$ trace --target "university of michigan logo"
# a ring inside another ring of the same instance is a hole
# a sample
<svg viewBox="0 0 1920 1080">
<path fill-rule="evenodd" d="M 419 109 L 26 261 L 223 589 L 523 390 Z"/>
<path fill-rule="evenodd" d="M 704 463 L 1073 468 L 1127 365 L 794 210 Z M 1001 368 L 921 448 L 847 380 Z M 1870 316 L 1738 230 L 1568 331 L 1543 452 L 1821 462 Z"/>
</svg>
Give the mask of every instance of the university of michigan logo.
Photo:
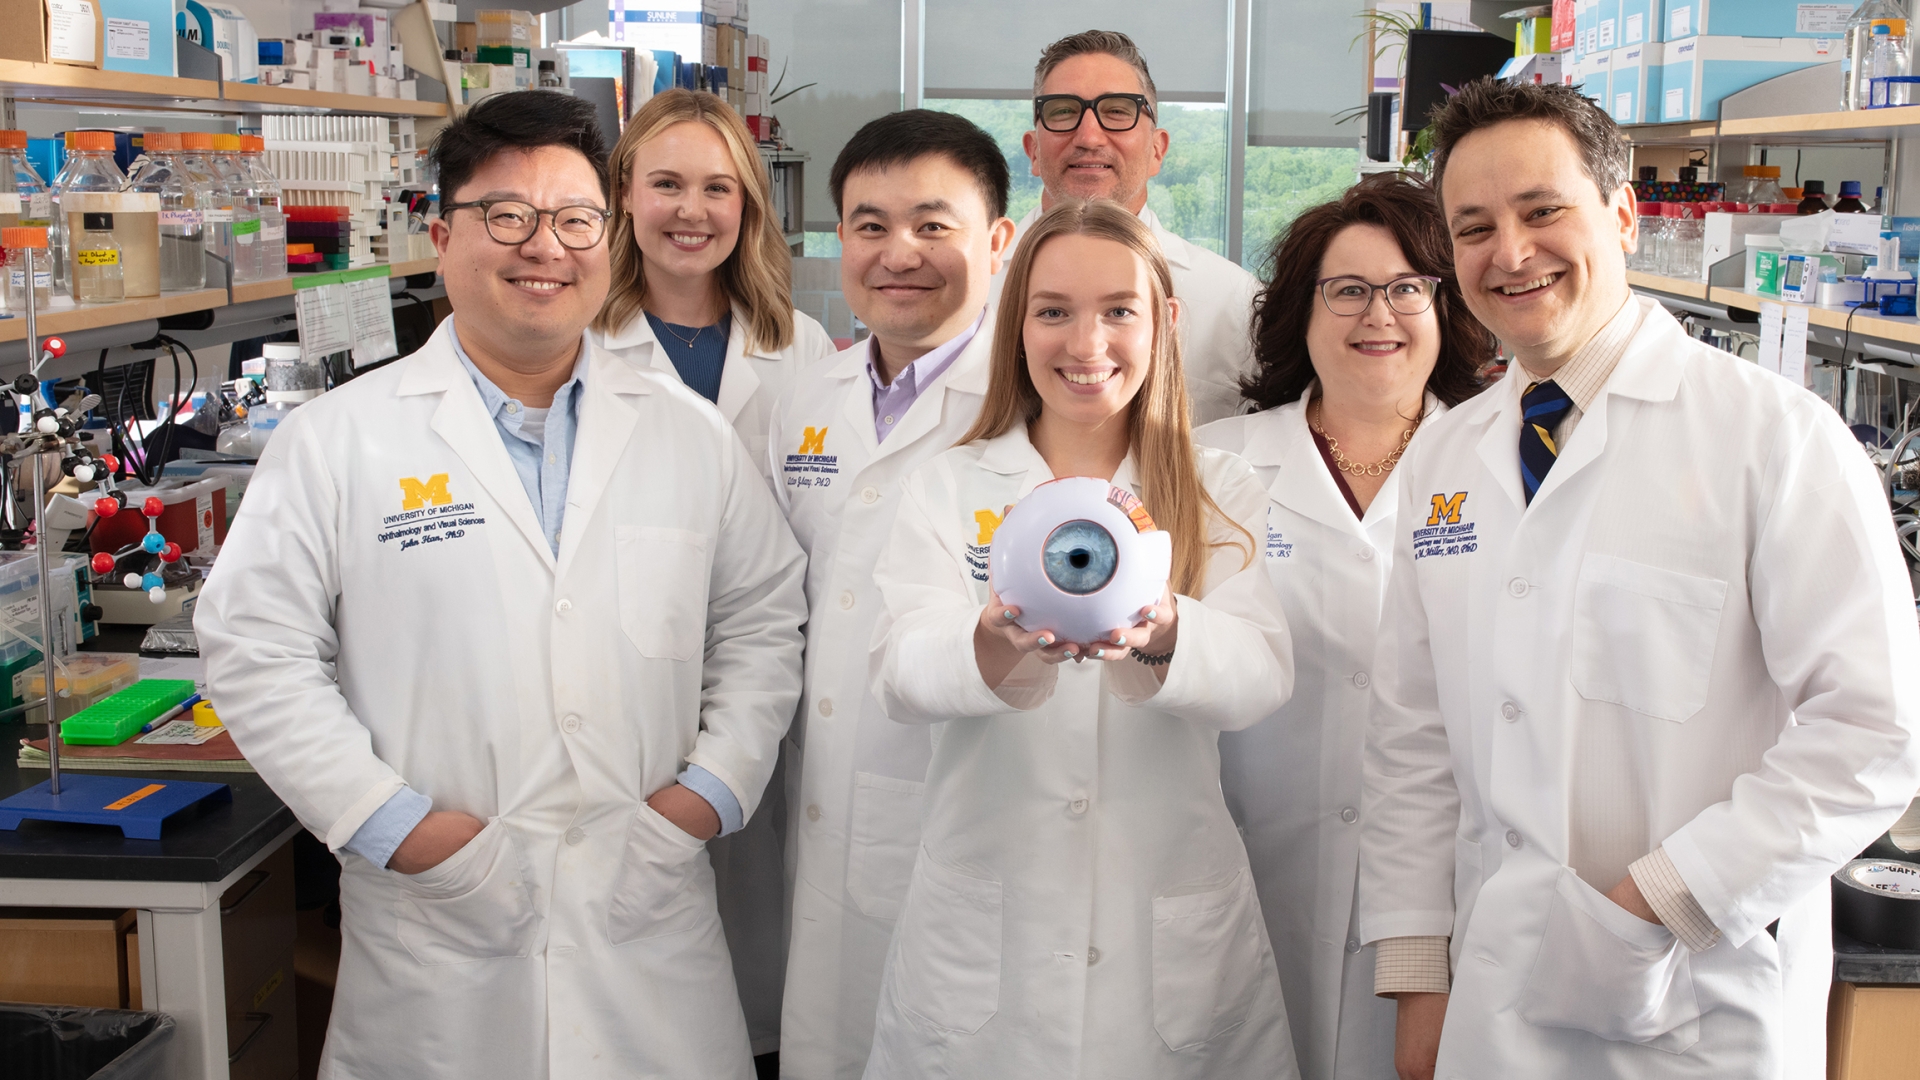
<svg viewBox="0 0 1920 1080">
<path fill-rule="evenodd" d="M 989 564 L 992 540 L 1004 518 L 1005 510 L 997 513 L 989 509 L 980 509 L 973 512 L 972 519 L 976 528 L 976 540 L 967 544 L 965 557 L 971 577 L 975 580 L 985 582 L 989 580 Z"/>
<path fill-rule="evenodd" d="M 837 456 L 826 453 L 825 441 L 829 430 L 827 426 L 807 426 L 803 430 L 797 451 L 786 456 L 783 465 L 785 483 L 788 488 L 826 488 L 832 485 L 834 476 L 838 474 Z"/>
<path fill-rule="evenodd" d="M 414 477 L 400 478 L 398 482 L 402 492 L 402 507 L 403 511 L 419 509 L 425 506 L 443 506 L 453 503 L 453 498 L 448 489 L 449 473 L 432 474 L 424 482 Z"/>
<path fill-rule="evenodd" d="M 810 426 L 805 428 L 797 453 L 801 455 L 821 455 L 825 453 L 825 439 L 829 428 L 825 427 L 816 428 Z"/>
<path fill-rule="evenodd" d="M 1462 508 L 1468 492 L 1457 492 L 1450 496 L 1435 494 L 1431 496 L 1431 514 L 1426 523 L 1429 527 L 1443 524 L 1456 525 L 1460 523 Z"/>
<path fill-rule="evenodd" d="M 976 543 L 982 546 L 989 546 L 998 527 L 1002 523 L 1004 515 L 985 509 L 974 511 L 973 517 L 978 529 Z"/>
<path fill-rule="evenodd" d="M 1431 495 L 1431 512 L 1423 527 L 1416 527 L 1413 532 L 1414 558 L 1418 560 L 1432 557 L 1471 554 L 1477 550 L 1477 533 L 1473 520 L 1463 520 L 1463 512 L 1468 493 L 1463 491 L 1450 494 L 1440 493 Z"/>
</svg>

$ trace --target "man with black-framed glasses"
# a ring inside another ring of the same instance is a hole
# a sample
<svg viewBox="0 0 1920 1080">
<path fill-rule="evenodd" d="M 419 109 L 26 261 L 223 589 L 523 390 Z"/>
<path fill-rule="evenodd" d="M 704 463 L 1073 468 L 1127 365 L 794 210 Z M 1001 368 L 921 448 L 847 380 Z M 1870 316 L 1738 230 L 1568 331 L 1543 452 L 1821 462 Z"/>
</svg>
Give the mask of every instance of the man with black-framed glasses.
<svg viewBox="0 0 1920 1080">
<path fill-rule="evenodd" d="M 538 90 L 491 97 L 442 130 L 430 153 L 446 203 L 431 228 L 453 312 L 421 350 L 305 404 L 276 430 L 196 613 L 212 695 L 249 762 L 342 862 L 343 953 L 321 1076 L 524 1080 L 655 1076 L 749 1080 L 754 1069 L 704 841 L 741 826 L 762 795 L 800 691 L 805 559 L 756 465 L 721 414 L 682 384 L 594 348 L 585 332 L 608 292 L 606 149 L 591 105 Z"/>
<path fill-rule="evenodd" d="M 1014 245 L 1043 211 L 1062 199 L 1113 199 L 1134 212 L 1150 227 L 1168 259 L 1182 308 L 1180 331 L 1194 427 L 1244 410 L 1238 381 L 1253 370 L 1249 320 L 1259 281 L 1234 263 L 1167 230 L 1148 206 L 1148 181 L 1159 172 L 1169 147 L 1170 133 L 1158 126 L 1159 100 L 1145 60 L 1129 36 L 1115 31 L 1091 30 L 1065 37 L 1045 47 L 1035 69 L 1033 128 L 1023 136 L 1023 148 L 1044 188 L 1040 205 L 1019 222 Z M 1002 279 L 995 277 L 995 300 Z"/>
</svg>

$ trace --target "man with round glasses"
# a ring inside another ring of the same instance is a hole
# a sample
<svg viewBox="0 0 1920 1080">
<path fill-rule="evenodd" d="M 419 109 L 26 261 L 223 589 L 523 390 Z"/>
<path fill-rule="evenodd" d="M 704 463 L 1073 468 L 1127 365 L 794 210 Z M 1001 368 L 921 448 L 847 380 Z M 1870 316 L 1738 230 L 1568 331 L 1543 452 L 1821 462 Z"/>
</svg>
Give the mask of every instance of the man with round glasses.
<svg viewBox="0 0 1920 1080">
<path fill-rule="evenodd" d="M 1024 149 L 1044 187 L 1040 205 L 1019 222 L 1014 245 L 1043 211 L 1062 199 L 1113 199 L 1136 213 L 1150 227 L 1169 261 L 1183 314 L 1179 328 L 1194 427 L 1243 411 L 1239 380 L 1253 368 L 1248 321 L 1259 281 L 1236 264 L 1167 230 L 1147 204 L 1147 181 L 1159 172 L 1169 146 L 1169 133 L 1157 125 L 1158 97 L 1145 60 L 1127 34 L 1092 29 L 1060 39 L 1044 49 L 1034 72 L 1034 126 L 1023 138 Z M 996 300 L 1002 278 L 995 277 Z"/>
<path fill-rule="evenodd" d="M 431 230 L 453 312 L 421 350 L 307 403 L 278 428 L 197 611 L 196 625 L 223 720 L 257 771 L 342 861 L 343 954 L 321 1075 L 488 1078 L 752 1077 L 752 1057 L 703 842 L 740 826 L 759 801 L 800 692 L 805 560 L 757 468 L 725 420 L 691 389 L 593 348 L 585 332 L 608 292 L 606 147 L 589 103 L 536 90 L 491 97 L 442 130 L 430 152 L 446 202 Z"/>
</svg>

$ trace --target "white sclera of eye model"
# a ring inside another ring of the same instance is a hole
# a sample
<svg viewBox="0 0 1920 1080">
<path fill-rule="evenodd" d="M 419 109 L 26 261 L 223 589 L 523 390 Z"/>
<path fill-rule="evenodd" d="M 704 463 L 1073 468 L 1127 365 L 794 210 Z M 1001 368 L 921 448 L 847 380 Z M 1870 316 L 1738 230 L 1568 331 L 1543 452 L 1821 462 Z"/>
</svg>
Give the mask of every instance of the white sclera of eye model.
<svg viewBox="0 0 1920 1080">
<path fill-rule="evenodd" d="M 1155 528 L 1133 495 L 1098 478 L 1072 477 L 1043 483 L 1008 511 L 992 537 L 989 580 L 1001 601 L 1020 610 L 1019 625 L 1026 631 L 1050 630 L 1057 642 L 1090 643 L 1110 638 L 1112 631 L 1136 625 L 1141 611 L 1159 601 L 1171 568 L 1171 535 Z"/>
</svg>

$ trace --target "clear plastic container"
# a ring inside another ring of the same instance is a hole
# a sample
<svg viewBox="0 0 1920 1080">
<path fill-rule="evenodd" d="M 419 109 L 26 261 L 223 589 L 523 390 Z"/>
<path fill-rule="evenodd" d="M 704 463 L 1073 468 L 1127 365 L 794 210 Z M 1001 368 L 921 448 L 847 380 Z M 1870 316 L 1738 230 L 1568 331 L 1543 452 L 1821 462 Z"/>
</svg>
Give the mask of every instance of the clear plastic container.
<svg viewBox="0 0 1920 1080">
<path fill-rule="evenodd" d="M 54 290 L 58 293 L 68 292 L 66 245 L 68 226 L 62 207 L 63 190 L 77 163 L 75 151 L 79 131 L 64 132 L 65 161 L 49 185 L 51 221 L 49 227 L 50 261 L 52 266 Z"/>
<path fill-rule="evenodd" d="M 51 201 L 47 186 L 26 156 L 27 133 L 21 130 L 0 130 L 0 228 L 19 226 L 49 226 L 51 222 Z"/>
<path fill-rule="evenodd" d="M 1872 67 L 1872 27 L 1876 21 L 1904 20 L 1907 13 L 1896 0 L 1865 0 L 1848 19 L 1845 31 L 1842 64 L 1842 110 L 1863 109 L 1870 106 Z"/>
<path fill-rule="evenodd" d="M 1778 166 L 1765 165 L 1752 167 L 1756 170 L 1757 182 L 1750 198 L 1745 201 L 1756 208 L 1767 205 L 1782 204 L 1789 202 L 1779 183 L 1782 169 Z"/>
<path fill-rule="evenodd" d="M 205 228 L 192 179 L 181 163 L 179 134 L 156 132 L 146 135 L 148 166 L 131 182 L 129 190 L 153 194 L 160 200 L 159 246 L 160 284 L 162 291 L 198 290 L 205 287 Z"/>
<path fill-rule="evenodd" d="M 258 281 L 262 276 L 262 251 L 260 202 L 254 179 L 240 159 L 240 138 L 235 135 L 215 134 L 213 138 L 214 150 L 208 161 L 232 195 L 232 215 L 230 234 L 234 284 Z"/>
<path fill-rule="evenodd" d="M 1871 28 L 1871 79 L 1883 79 L 1904 77 L 1912 74 L 1909 61 L 1906 21 L 1904 17 L 1875 19 Z"/>
<path fill-rule="evenodd" d="M 180 135 L 182 146 L 180 161 L 195 190 L 196 203 L 201 211 L 204 230 L 203 238 L 207 252 L 232 265 L 231 229 L 233 218 L 233 195 L 211 159 L 213 152 L 213 136 L 207 133 L 185 132 Z"/>
<path fill-rule="evenodd" d="M 256 136 L 242 136 L 241 160 L 252 179 L 261 221 L 261 239 L 264 246 L 261 255 L 261 279 L 287 276 L 286 225 L 279 182 L 264 161 L 264 138 Z"/>
<path fill-rule="evenodd" d="M 114 237 L 114 216 L 110 213 L 83 213 L 82 230 L 71 239 L 73 263 L 73 298 L 77 304 L 95 304 L 116 303 L 125 299 L 124 269 L 121 246 Z"/>
<path fill-rule="evenodd" d="M 1674 207 L 1676 212 L 1671 219 L 1668 246 L 1668 276 L 1689 281 L 1704 280 L 1704 218 L 1695 204 L 1666 204 Z"/>
<path fill-rule="evenodd" d="M 0 231 L 0 248 L 4 248 L 4 281 L 0 283 L 0 304 L 11 317 L 23 317 L 26 311 L 27 250 L 30 245 L 35 248 L 33 255 L 34 304 L 37 311 L 46 312 L 52 297 L 52 280 L 44 228 L 35 226 L 15 226 Z"/>
<path fill-rule="evenodd" d="M 139 680 L 140 660 L 139 654 L 86 652 L 73 654 L 56 661 L 55 685 L 57 705 L 56 717 L 64 719 L 132 685 Z M 23 700 L 32 701 L 45 698 L 45 665 L 35 664 L 14 676 L 14 694 Z M 44 722 L 44 703 L 29 708 L 26 720 L 31 723 Z"/>
<path fill-rule="evenodd" d="M 63 234 L 69 248 L 77 251 L 78 236 L 86 227 L 82 219 L 84 215 L 102 209 L 91 205 L 91 196 L 118 194 L 126 187 L 126 177 L 114 159 L 114 134 L 108 131 L 81 131 L 69 133 L 69 157 L 64 181 L 59 188 Z M 66 255 L 64 269 L 68 290 L 77 302 L 101 302 L 82 300 L 76 282 L 76 264 L 71 249 Z"/>
<path fill-rule="evenodd" d="M 1635 252 L 1627 257 L 1627 266 L 1629 270 L 1652 273 L 1658 262 L 1655 252 L 1656 239 L 1661 222 L 1660 215 L 1660 204 L 1656 202 L 1638 202 L 1637 206 L 1638 224 L 1638 242 Z"/>
<path fill-rule="evenodd" d="M 529 11 L 510 9 L 482 9 L 475 12 L 477 47 L 505 47 L 527 49 L 534 47 L 537 34 L 534 16 Z"/>
</svg>

